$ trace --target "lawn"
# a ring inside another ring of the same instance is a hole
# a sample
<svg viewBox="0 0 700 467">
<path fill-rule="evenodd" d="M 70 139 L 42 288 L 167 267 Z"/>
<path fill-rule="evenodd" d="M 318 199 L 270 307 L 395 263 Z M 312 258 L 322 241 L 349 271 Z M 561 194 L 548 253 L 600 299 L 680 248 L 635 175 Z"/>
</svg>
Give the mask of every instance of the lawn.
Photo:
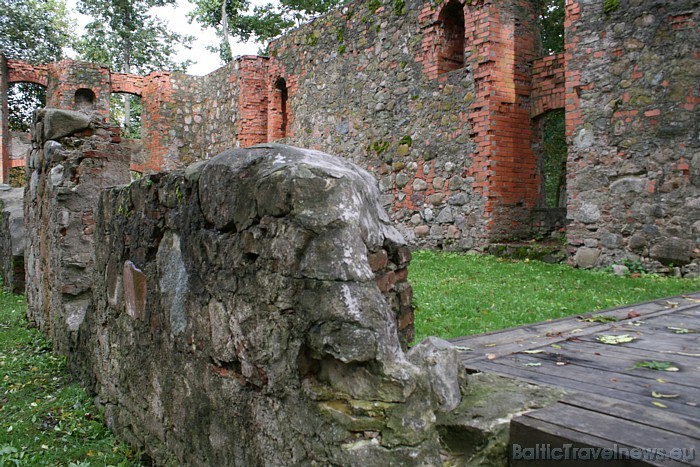
<svg viewBox="0 0 700 467">
<path fill-rule="evenodd" d="M 682 280 L 645 275 L 636 278 L 615 276 L 609 273 L 577 270 L 561 265 L 548 265 L 537 262 L 515 262 L 494 257 L 420 251 L 414 254 L 409 278 L 413 285 L 417 341 L 430 334 L 447 338 L 493 330 L 693 291 L 700 290 L 700 280 Z M 35 329 L 27 327 L 24 297 L 0 293 L 0 467 L 16 465 L 77 466 L 138 466 L 138 454 L 131 451 L 104 427 L 102 417 L 89 396 L 68 374 L 64 358 L 53 354 L 50 343 Z"/>
<path fill-rule="evenodd" d="M 24 297 L 0 292 L 0 466 L 121 466 L 140 465 L 135 460 L 138 456 L 121 443 L 104 425 L 100 414 L 87 394 L 68 374 L 64 358 L 53 354 L 50 343 L 35 329 L 27 328 Z"/>
<path fill-rule="evenodd" d="M 551 265 L 535 261 L 515 261 L 488 256 L 426 251 L 416 251 L 409 269 L 409 279 L 414 291 L 416 342 L 429 335 L 448 338 L 479 333 L 552 319 L 700 290 L 700 279 L 679 279 L 644 274 L 639 277 L 618 277 L 608 272 L 574 269 L 565 265 Z"/>
</svg>

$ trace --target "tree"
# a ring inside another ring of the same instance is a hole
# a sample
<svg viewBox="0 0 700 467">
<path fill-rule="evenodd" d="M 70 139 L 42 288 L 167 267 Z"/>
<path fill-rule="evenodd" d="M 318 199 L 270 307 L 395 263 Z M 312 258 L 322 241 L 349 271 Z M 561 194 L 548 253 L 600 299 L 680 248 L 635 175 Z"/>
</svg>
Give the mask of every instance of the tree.
<svg viewBox="0 0 700 467">
<path fill-rule="evenodd" d="M 256 6 L 250 14 L 250 0 L 190 0 L 195 4 L 195 8 L 190 15 L 191 20 L 195 20 L 205 27 L 215 27 L 222 40 L 219 52 L 224 61 L 231 61 L 229 34 L 243 41 L 253 39 L 258 42 L 264 42 L 283 33 L 292 27 L 298 26 L 314 17 L 327 12 L 342 0 L 281 0 L 277 6 L 269 3 L 263 6 Z"/>
<path fill-rule="evenodd" d="M 549 54 L 560 53 L 564 51 L 564 29 L 565 9 L 564 0 L 540 0 L 540 19 L 542 46 L 545 54 Z"/>
<path fill-rule="evenodd" d="M 70 32 L 73 25 L 69 17 L 64 0 L 0 0 L 0 52 L 10 59 L 22 60 L 34 64 L 54 62 L 63 58 L 63 48 L 71 44 L 73 39 Z M 15 83 L 8 91 L 9 126 L 12 131 L 28 131 L 34 110 L 45 105 L 45 89 L 38 85 L 30 83 Z"/>
<path fill-rule="evenodd" d="M 78 8 L 80 12 L 94 18 L 85 28 L 85 34 L 77 43 L 75 47 L 82 59 L 109 66 L 112 70 L 128 73 L 146 74 L 156 70 L 183 71 L 190 62 L 177 62 L 174 57 L 176 43 L 188 47 L 194 38 L 170 31 L 162 20 L 149 14 L 151 8 L 175 4 L 177 0 L 78 0 Z M 125 129 L 132 130 L 127 127 L 131 121 L 130 96 L 125 95 L 123 111 Z"/>
</svg>

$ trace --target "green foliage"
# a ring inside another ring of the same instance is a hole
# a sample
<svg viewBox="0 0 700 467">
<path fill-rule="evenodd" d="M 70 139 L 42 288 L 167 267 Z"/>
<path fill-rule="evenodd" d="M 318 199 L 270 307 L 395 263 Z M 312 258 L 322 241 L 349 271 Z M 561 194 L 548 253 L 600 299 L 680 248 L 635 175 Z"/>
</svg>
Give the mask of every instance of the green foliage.
<svg viewBox="0 0 700 467">
<path fill-rule="evenodd" d="M 30 131 L 33 113 L 36 109 L 44 107 L 46 102 L 46 90 L 43 86 L 33 83 L 18 82 L 10 84 L 8 88 L 8 123 L 11 131 L 15 131 L 26 132 Z"/>
<path fill-rule="evenodd" d="M 347 46 L 345 44 L 341 44 L 338 48 L 338 53 L 340 54 L 344 54 L 347 50 Z"/>
<path fill-rule="evenodd" d="M 125 139 L 137 139 L 141 138 L 141 122 L 142 106 L 140 96 L 136 96 L 128 94 L 123 94 L 115 93 L 110 95 L 110 120 L 113 122 L 119 122 L 121 129 L 121 137 Z M 129 121 L 126 121 L 127 116 L 126 112 L 127 104 L 127 99 L 129 111 L 128 116 Z"/>
<path fill-rule="evenodd" d="M 565 200 L 561 199 L 562 192 L 566 184 L 566 176 L 567 146 L 565 132 L 565 113 L 563 109 L 549 112 L 541 117 L 542 131 L 542 172 L 546 207 L 557 207 L 565 205 Z"/>
<path fill-rule="evenodd" d="M 413 141 L 410 135 L 404 135 L 399 141 L 399 145 L 403 145 L 412 146 Z"/>
<path fill-rule="evenodd" d="M 226 23 L 229 34 L 243 41 L 254 40 L 258 42 L 264 42 L 308 21 L 313 18 L 325 13 L 338 4 L 341 0 L 281 0 L 275 4 L 255 5 L 250 13 L 250 0 L 190 0 L 196 6 L 190 14 L 190 20 L 196 21 L 205 27 L 217 27 L 217 32 L 222 39 L 222 43 L 218 48 L 220 55 L 224 61 L 228 61 L 232 58 L 222 30 L 224 23 Z M 226 16 L 222 15 L 225 10 Z"/>
<path fill-rule="evenodd" d="M 381 0 L 368 0 L 367 3 L 368 10 L 372 13 L 376 12 L 381 6 Z"/>
<path fill-rule="evenodd" d="M 9 169 L 9 177 L 10 178 L 9 182 L 10 186 L 15 187 L 22 187 L 26 186 L 26 168 L 23 166 L 19 167 L 15 167 Z"/>
<path fill-rule="evenodd" d="M 626 266 L 631 274 L 644 274 L 649 273 L 639 260 L 634 260 L 626 259 L 623 261 L 623 265 Z"/>
<path fill-rule="evenodd" d="M 63 56 L 63 47 L 70 45 L 72 41 L 71 30 L 74 26 L 70 20 L 64 0 L 0 0 L 0 50 L 9 59 L 17 59 L 36 64 L 60 60 Z"/>
<path fill-rule="evenodd" d="M 119 441 L 105 426 L 101 413 L 95 407 L 90 396 L 74 382 L 68 373 L 65 358 L 51 353 L 51 343 L 44 339 L 37 330 L 28 327 L 24 314 L 25 305 L 23 297 L 0 292 L 0 366 L 2 373 L 0 380 L 0 412 L 0 466 L 22 465 L 105 465 L 135 466 L 139 465 L 136 454 Z"/>
<path fill-rule="evenodd" d="M 394 0 L 394 11 L 395 15 L 400 16 L 405 14 L 406 13 L 406 9 L 405 0 Z"/>
<path fill-rule="evenodd" d="M 317 45 L 319 40 L 319 35 L 316 34 L 315 31 L 311 31 L 313 32 L 308 33 L 305 38 L 305 44 L 312 47 Z"/>
<path fill-rule="evenodd" d="M 413 285 L 417 341 L 431 335 L 448 338 L 484 332 L 573 315 L 699 290 L 700 279 L 681 279 L 647 275 L 639 278 L 619 277 L 600 271 L 574 269 L 564 265 L 551 265 L 534 261 L 517 262 L 493 257 L 426 251 L 416 251 L 409 269 L 409 279 Z"/>
<path fill-rule="evenodd" d="M 336 37 L 337 41 L 341 43 L 344 42 L 344 29 L 342 28 L 338 28 L 336 31 Z"/>
<path fill-rule="evenodd" d="M 543 51 L 546 55 L 563 52 L 565 40 L 564 35 L 564 29 L 565 9 L 564 0 L 540 0 L 540 28 Z"/>
<path fill-rule="evenodd" d="M 107 65 L 113 70 L 128 73 L 147 74 L 155 70 L 182 71 L 188 66 L 190 62 L 178 62 L 174 60 L 176 44 L 188 46 L 194 38 L 170 31 L 163 21 L 149 14 L 149 10 L 154 7 L 175 4 L 177 0 L 78 0 L 78 11 L 93 18 L 85 27 L 85 35 L 77 42 L 76 47 L 81 59 Z"/>
<path fill-rule="evenodd" d="M 387 141 L 383 141 L 379 140 L 381 141 L 376 141 L 369 144 L 366 151 L 370 152 L 374 151 L 377 155 L 379 155 L 387 151 L 390 145 L 391 144 Z"/>
<path fill-rule="evenodd" d="M 604 0 L 603 6 L 603 10 L 606 16 L 618 10 L 620 4 L 620 0 Z"/>
</svg>

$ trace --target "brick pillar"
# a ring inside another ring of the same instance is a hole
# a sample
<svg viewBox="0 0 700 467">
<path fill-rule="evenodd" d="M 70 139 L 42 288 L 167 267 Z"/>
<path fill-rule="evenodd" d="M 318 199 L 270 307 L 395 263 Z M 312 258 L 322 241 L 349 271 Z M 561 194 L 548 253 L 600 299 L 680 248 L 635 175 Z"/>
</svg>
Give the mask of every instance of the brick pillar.
<svg viewBox="0 0 700 467">
<path fill-rule="evenodd" d="M 529 212 L 538 202 L 539 175 L 537 168 L 537 158 L 532 146 L 534 136 L 530 117 L 531 63 L 539 46 L 537 23 L 537 12 L 533 3 L 523 0 L 516 0 L 506 3 L 474 2 L 466 7 L 465 35 L 474 53 L 467 54 L 467 61 L 471 64 L 476 86 L 476 95 L 470 110 L 470 118 L 476 149 L 470 175 L 475 178 L 474 190 L 487 197 L 484 217 L 492 239 L 527 235 Z"/>
<path fill-rule="evenodd" d="M 239 101 L 238 105 L 239 113 L 238 138 L 239 145 L 244 148 L 268 141 L 268 59 L 263 57 L 251 56 L 238 57 L 239 73 Z"/>
<path fill-rule="evenodd" d="M 175 104 L 173 98 L 173 90 L 169 72 L 154 72 L 143 78 L 142 86 L 142 138 L 145 158 L 143 166 L 143 172 L 156 172 L 166 169 L 166 160 L 168 153 L 168 148 L 171 139 L 169 122 L 173 121 L 172 116 L 175 112 Z"/>
<path fill-rule="evenodd" d="M 0 178 L 0 182 L 9 184 L 10 150 L 11 135 L 9 130 L 8 111 L 8 68 L 6 58 L 0 53 Z"/>
<path fill-rule="evenodd" d="M 572 60 L 573 53 L 576 48 L 579 37 L 575 35 L 576 27 L 576 23 L 580 16 L 580 7 L 577 0 L 566 0 L 565 9 L 565 51 L 564 55 L 565 65 L 565 100 L 566 122 L 566 131 L 567 141 L 570 145 L 576 127 L 582 123 L 578 93 L 581 83 L 581 71 Z"/>
</svg>

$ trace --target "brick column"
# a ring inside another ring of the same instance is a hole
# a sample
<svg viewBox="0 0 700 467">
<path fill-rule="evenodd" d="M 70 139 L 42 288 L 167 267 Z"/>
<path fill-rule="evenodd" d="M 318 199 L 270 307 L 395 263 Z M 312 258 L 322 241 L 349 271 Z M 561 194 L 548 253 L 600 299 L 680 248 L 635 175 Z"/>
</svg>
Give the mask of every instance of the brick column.
<svg viewBox="0 0 700 467">
<path fill-rule="evenodd" d="M 240 74 L 239 99 L 238 107 L 239 111 L 238 140 L 240 147 L 248 147 L 268 141 L 268 59 L 263 57 L 251 56 L 238 57 Z"/>
<path fill-rule="evenodd" d="M 8 117 L 8 89 L 9 85 L 8 80 L 8 68 L 6 58 L 0 53 L 0 175 L 2 183 L 9 183 L 9 175 L 10 159 L 9 161 L 11 134 L 10 136 Z"/>
</svg>

